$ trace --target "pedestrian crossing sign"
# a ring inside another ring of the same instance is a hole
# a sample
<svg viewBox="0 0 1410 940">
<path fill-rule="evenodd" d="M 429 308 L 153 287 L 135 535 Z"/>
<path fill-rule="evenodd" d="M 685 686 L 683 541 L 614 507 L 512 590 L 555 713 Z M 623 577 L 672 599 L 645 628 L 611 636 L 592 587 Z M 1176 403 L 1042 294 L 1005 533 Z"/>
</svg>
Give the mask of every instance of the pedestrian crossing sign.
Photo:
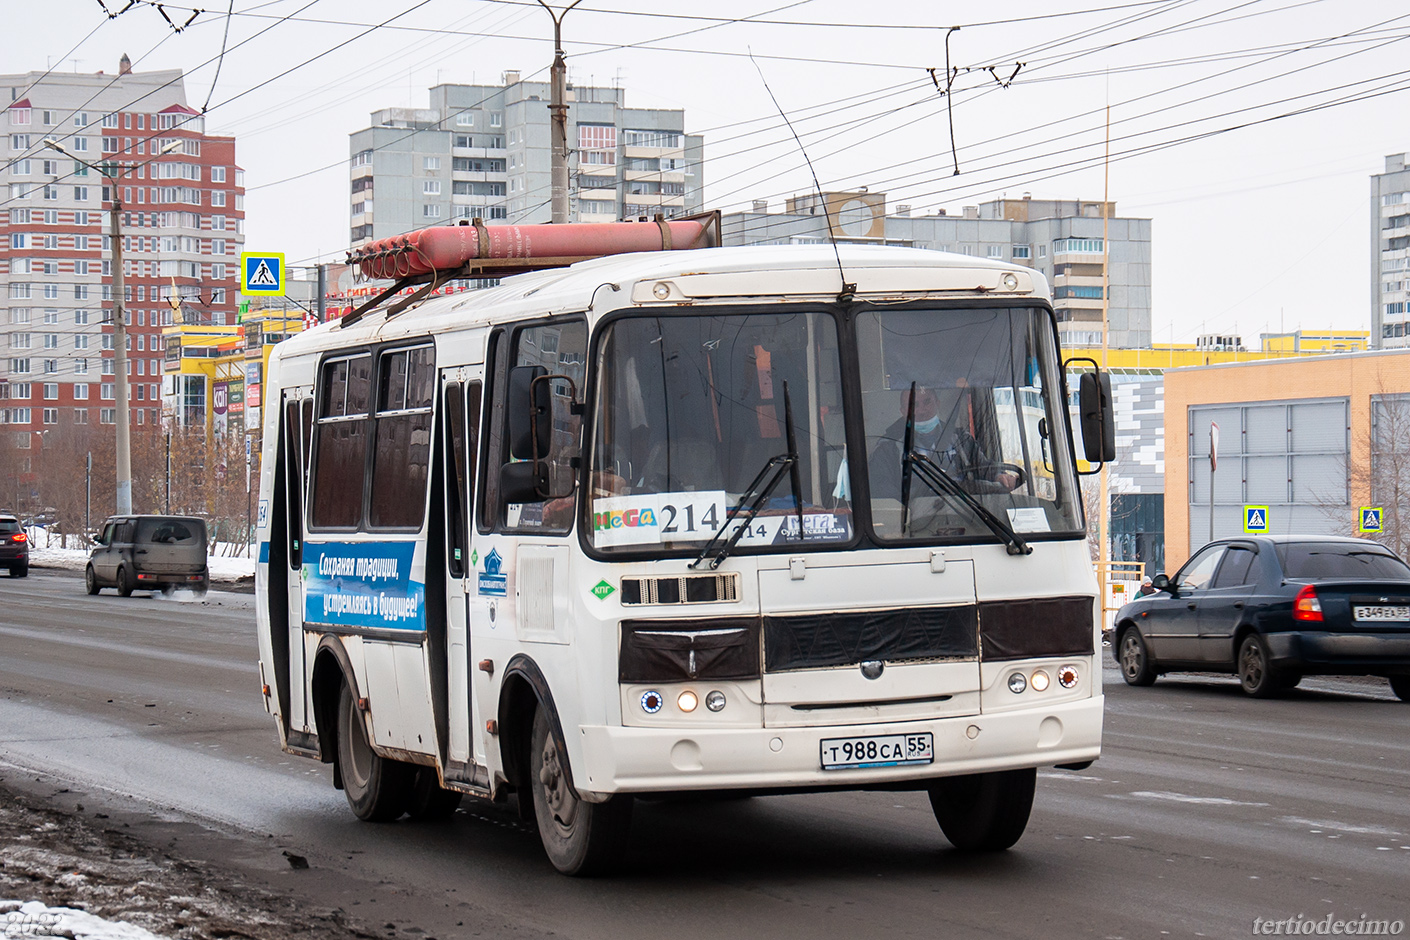
<svg viewBox="0 0 1410 940">
<path fill-rule="evenodd" d="M 283 253 L 261 252 L 247 252 L 241 254 L 241 276 L 240 293 L 247 295 L 272 296 L 285 296 L 285 257 Z"/>
<path fill-rule="evenodd" d="M 1359 531 L 1363 533 L 1379 533 L 1383 531 L 1383 507 L 1359 507 Z"/>
<path fill-rule="evenodd" d="M 1244 510 L 1244 532 L 1252 534 L 1268 533 L 1268 506 L 1259 506 L 1245 505 Z"/>
</svg>

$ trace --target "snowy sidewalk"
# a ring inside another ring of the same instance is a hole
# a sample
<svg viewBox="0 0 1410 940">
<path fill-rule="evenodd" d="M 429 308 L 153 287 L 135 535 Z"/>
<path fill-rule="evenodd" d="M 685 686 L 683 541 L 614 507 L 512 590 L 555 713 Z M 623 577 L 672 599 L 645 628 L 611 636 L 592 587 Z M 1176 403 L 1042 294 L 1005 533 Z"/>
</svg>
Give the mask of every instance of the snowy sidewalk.
<svg viewBox="0 0 1410 940">
<path fill-rule="evenodd" d="M 38 901 L 24 902 L 0 899 L 0 937 L 9 938 L 72 938 L 76 940 L 161 940 L 155 934 L 122 921 L 112 922 L 84 911 L 61 907 L 50 907 Z"/>
<path fill-rule="evenodd" d="M 39 542 L 31 538 L 30 566 L 37 568 L 54 568 L 83 571 L 89 558 L 89 551 L 81 549 L 51 548 L 40 547 Z M 243 557 L 210 556 L 208 562 L 211 580 L 215 582 L 235 582 L 254 579 L 255 559 Z"/>
</svg>

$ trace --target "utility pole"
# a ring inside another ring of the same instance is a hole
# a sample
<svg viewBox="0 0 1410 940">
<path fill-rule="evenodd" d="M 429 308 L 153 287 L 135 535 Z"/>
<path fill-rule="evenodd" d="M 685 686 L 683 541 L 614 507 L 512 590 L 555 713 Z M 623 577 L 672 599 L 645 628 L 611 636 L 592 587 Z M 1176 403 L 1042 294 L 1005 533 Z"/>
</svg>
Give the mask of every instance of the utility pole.
<svg viewBox="0 0 1410 940">
<path fill-rule="evenodd" d="M 113 299 L 113 328 L 116 413 L 116 514 L 132 514 L 132 493 L 129 394 L 127 367 L 127 338 L 125 326 L 125 294 L 122 249 L 121 213 L 123 209 L 119 184 L 124 174 L 134 167 L 107 161 L 95 165 L 72 154 L 52 138 L 45 138 L 44 145 L 95 171 L 106 180 L 110 191 L 110 228 Z M 164 156 L 182 145 L 180 140 L 172 140 L 156 156 Z"/>
<path fill-rule="evenodd" d="M 1110 107 L 1108 102 L 1106 109 L 1106 139 L 1104 163 L 1103 218 L 1103 242 L 1102 333 L 1102 346 L 1101 365 L 1103 372 L 1107 370 L 1109 346 L 1109 304 L 1110 284 L 1109 217 L 1110 213 L 1109 182 Z M 1109 520 L 1110 502 L 1108 464 L 1104 461 L 1100 470 L 1099 549 L 1099 581 L 1103 599 L 1102 604 L 1106 603 L 1110 566 Z M 1102 629 L 1106 629 L 1105 618 Z"/>
<path fill-rule="evenodd" d="M 544 0 L 537 0 L 553 18 L 555 55 L 551 69 L 551 102 L 549 107 L 551 116 L 551 221 L 558 224 L 567 223 L 569 219 L 568 192 L 568 165 L 566 82 L 566 65 L 561 39 L 561 28 L 563 17 L 582 0 L 575 0 L 557 16 Z"/>
<path fill-rule="evenodd" d="M 316 306 L 315 306 L 318 323 L 322 324 L 326 319 L 326 293 L 327 287 L 326 264 L 320 262 L 316 267 L 317 272 L 316 287 L 317 291 Z"/>
<path fill-rule="evenodd" d="M 116 510 L 119 515 L 132 513 L 129 396 L 124 302 L 125 296 L 122 235 L 120 217 L 122 206 L 118 175 L 108 177 L 111 192 L 110 209 L 110 228 L 113 295 L 113 330 L 116 410 Z"/>
</svg>

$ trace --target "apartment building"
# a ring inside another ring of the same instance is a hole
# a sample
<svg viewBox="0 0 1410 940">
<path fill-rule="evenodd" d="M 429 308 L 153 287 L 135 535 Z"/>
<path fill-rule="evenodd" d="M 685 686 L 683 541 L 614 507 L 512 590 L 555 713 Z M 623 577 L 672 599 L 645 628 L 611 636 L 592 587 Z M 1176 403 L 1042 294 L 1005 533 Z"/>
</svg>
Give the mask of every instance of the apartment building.
<svg viewBox="0 0 1410 940">
<path fill-rule="evenodd" d="M 243 174 L 236 164 L 234 138 L 206 134 L 203 117 L 187 104 L 180 70 L 133 72 L 125 55 L 116 74 L 38 73 L 0 75 L 0 93 L 6 92 L 0 147 L 0 417 L 23 450 L 41 446 L 42 433 L 74 425 L 111 425 L 116 421 L 111 314 L 110 181 L 95 168 L 105 166 L 120 188 L 132 425 L 160 424 L 164 397 L 174 397 L 177 389 L 165 379 L 163 329 L 173 322 L 172 296 L 177 297 L 183 323 L 234 324 L 239 256 L 244 239 Z"/>
<path fill-rule="evenodd" d="M 915 215 L 903 204 L 888 212 L 886 193 L 865 190 L 804 195 L 787 199 L 782 212 L 770 212 L 766 201 L 755 201 L 751 211 L 725 215 L 722 239 L 728 245 L 814 243 L 828 239 L 828 219 L 839 241 L 903 245 L 1009 261 L 1041 271 L 1050 283 L 1064 346 L 1101 345 L 1103 291 L 1108 288 L 1109 345 L 1120 348 L 1147 348 L 1151 342 L 1151 219 L 1117 217 L 1115 202 L 1106 206 L 1109 252 L 1103 249 L 1103 203 L 1078 200 L 1002 199 L 963 208 L 962 214 Z M 1104 261 L 1110 265 L 1109 286 L 1105 280 Z"/>
<path fill-rule="evenodd" d="M 380 238 L 459 219 L 481 218 L 486 224 L 524 224 L 550 221 L 551 128 L 549 83 L 521 81 L 517 72 L 506 72 L 500 85 L 438 85 L 430 90 L 430 108 L 389 108 L 372 113 L 370 126 L 350 134 L 350 244 L 355 247 Z M 628 108 L 624 89 L 569 85 L 567 94 L 571 221 L 598 222 L 656 216 L 677 217 L 700 211 L 703 200 L 703 137 L 686 134 L 684 111 Z"/>
<path fill-rule="evenodd" d="M 1385 156 L 1385 172 L 1371 177 L 1371 329 L 1372 340 L 1378 348 L 1398 348 L 1410 346 L 1410 320 L 1407 316 L 1407 305 L 1410 301 L 1410 170 L 1405 153 Z"/>
</svg>

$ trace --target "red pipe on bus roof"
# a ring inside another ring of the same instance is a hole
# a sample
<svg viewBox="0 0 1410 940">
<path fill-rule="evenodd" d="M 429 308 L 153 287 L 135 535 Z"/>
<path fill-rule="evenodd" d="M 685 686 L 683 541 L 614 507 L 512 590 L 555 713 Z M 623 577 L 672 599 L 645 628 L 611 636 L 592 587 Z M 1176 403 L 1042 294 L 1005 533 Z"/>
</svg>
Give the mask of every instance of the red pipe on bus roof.
<svg viewBox="0 0 1410 940">
<path fill-rule="evenodd" d="M 692 249 L 713 246 L 708 220 L 691 219 L 667 221 L 512 225 L 469 225 L 437 226 L 378 240 L 349 252 L 348 262 L 360 265 L 364 277 L 396 279 L 456 270 L 471 262 L 513 259 L 552 259 L 556 263 L 633 252 Z"/>
</svg>

